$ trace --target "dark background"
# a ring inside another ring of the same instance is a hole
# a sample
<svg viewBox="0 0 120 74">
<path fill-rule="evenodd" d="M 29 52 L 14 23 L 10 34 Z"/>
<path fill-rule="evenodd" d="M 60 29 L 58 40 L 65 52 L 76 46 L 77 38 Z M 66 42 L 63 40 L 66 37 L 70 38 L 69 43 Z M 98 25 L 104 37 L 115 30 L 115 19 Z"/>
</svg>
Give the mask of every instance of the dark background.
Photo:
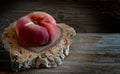
<svg viewBox="0 0 120 74">
<path fill-rule="evenodd" d="M 65 23 L 75 28 L 76 31 L 80 33 L 119 33 L 120 31 L 119 27 L 120 21 L 120 1 L 118 0 L 49 0 L 16 0 L 1 0 L 0 5 L 0 32 L 2 33 L 4 28 L 8 26 L 11 23 L 18 19 L 18 18 L 27 14 L 34 11 L 42 11 L 46 12 L 50 14 L 55 18 L 58 23 Z"/>
</svg>

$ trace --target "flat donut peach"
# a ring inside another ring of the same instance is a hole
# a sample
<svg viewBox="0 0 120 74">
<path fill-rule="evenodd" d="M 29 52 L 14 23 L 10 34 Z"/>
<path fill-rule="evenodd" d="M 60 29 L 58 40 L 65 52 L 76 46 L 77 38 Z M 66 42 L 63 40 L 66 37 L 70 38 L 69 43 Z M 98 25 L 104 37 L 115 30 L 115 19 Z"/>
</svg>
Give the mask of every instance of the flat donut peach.
<svg viewBox="0 0 120 74">
<path fill-rule="evenodd" d="M 34 12 L 27 14 L 28 15 L 22 17 L 17 20 L 16 25 L 16 31 L 18 39 L 20 42 L 21 43 L 24 45 L 28 46 L 32 46 L 45 45 L 51 43 L 55 41 L 57 35 L 57 31 L 56 22 L 54 18 L 50 15 L 48 13 L 42 12 Z"/>
</svg>

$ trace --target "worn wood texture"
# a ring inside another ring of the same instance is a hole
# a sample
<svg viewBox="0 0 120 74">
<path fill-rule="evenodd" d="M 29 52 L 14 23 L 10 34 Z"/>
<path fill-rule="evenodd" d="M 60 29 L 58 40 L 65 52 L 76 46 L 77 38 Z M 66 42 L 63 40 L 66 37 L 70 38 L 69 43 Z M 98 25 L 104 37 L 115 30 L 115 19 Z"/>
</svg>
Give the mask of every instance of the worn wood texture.
<svg viewBox="0 0 120 74">
<path fill-rule="evenodd" d="M 6 74 L 10 73 L 17 74 L 62 74 L 60 73 L 69 74 L 119 74 L 120 72 L 120 34 L 114 34 L 92 33 L 78 33 L 76 37 L 74 39 L 72 44 L 70 48 L 70 54 L 64 61 L 62 65 L 57 67 L 58 68 L 46 69 L 32 69 L 17 73 L 14 73 L 8 70 L 8 69 L 3 71 L 2 69 L 0 73 L 1 74 Z M 2 58 L 0 61 L 0 69 L 4 68 L 10 68 L 7 66 L 10 61 L 8 63 L 8 60 L 4 58 L 4 61 Z M 0 58 L 7 57 L 5 51 L 2 49 L 0 49 Z M 3 68 L 3 63 L 7 64 L 6 65 L 5 64 Z"/>
</svg>

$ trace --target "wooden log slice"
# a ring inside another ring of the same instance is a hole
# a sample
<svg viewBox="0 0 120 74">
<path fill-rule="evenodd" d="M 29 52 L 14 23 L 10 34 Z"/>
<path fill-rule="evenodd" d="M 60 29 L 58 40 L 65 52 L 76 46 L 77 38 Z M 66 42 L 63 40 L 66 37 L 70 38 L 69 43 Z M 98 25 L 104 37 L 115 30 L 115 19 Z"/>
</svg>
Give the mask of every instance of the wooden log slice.
<svg viewBox="0 0 120 74">
<path fill-rule="evenodd" d="M 20 45 L 17 38 L 16 34 L 15 27 L 16 22 L 15 22 L 11 24 L 9 24 L 11 25 L 6 28 L 5 29 L 2 35 L 2 42 L 4 46 L 4 47 L 10 54 L 12 66 L 12 70 L 16 72 L 27 69 L 32 68 L 39 68 L 44 67 L 48 68 L 57 67 L 57 66 L 62 64 L 62 62 L 65 58 L 65 57 L 69 55 L 69 48 L 72 42 L 73 37 L 77 34 L 76 33 L 75 30 L 71 27 L 63 23 L 61 23 L 57 24 L 57 27 L 58 35 L 55 42 L 44 46 L 31 47 Z"/>
</svg>

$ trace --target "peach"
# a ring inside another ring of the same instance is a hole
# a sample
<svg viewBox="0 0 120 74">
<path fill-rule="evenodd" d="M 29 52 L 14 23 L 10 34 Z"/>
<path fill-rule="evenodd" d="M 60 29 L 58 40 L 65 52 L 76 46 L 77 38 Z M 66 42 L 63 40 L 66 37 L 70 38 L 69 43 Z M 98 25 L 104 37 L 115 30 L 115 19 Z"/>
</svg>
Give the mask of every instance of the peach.
<svg viewBox="0 0 120 74">
<path fill-rule="evenodd" d="M 21 44 L 23 44 L 27 46 L 33 46 L 44 45 L 54 42 L 57 35 L 57 28 L 55 19 L 49 14 L 44 12 L 31 12 L 33 13 L 29 13 L 29 14 L 18 19 L 16 23 L 16 31 L 18 39 L 19 40 Z"/>
</svg>

